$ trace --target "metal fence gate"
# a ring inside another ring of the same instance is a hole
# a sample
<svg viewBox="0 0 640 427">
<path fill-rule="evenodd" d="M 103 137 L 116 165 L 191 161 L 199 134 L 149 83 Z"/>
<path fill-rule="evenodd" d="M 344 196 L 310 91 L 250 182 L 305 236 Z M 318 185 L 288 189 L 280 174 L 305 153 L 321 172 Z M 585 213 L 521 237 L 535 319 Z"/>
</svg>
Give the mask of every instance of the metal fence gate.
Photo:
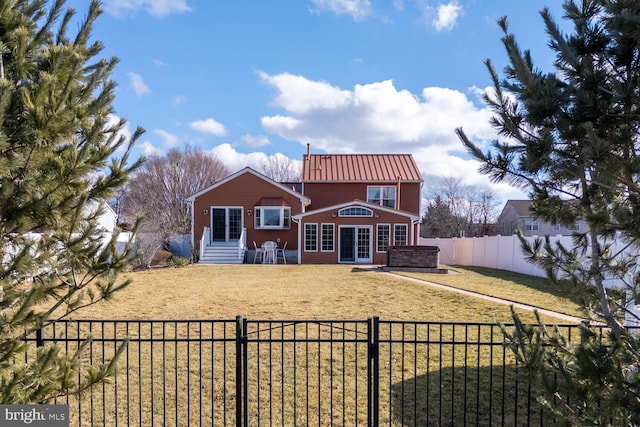
<svg viewBox="0 0 640 427">
<path fill-rule="evenodd" d="M 121 342 L 129 340 L 110 384 L 97 386 L 80 396 L 65 397 L 57 402 L 70 404 L 71 425 L 100 426 L 397 426 L 426 425 L 547 425 L 552 423 L 534 399 L 531 384 L 519 375 L 517 363 L 504 345 L 500 328 L 495 324 L 471 323 L 383 321 L 375 317 L 365 320 L 249 320 L 240 316 L 233 320 L 194 321 L 98 321 L 94 320 L 60 321 L 50 324 L 31 339 L 27 357 L 31 357 L 37 346 L 56 344 L 72 354 L 89 335 L 93 341 L 79 356 L 81 372 L 93 364 L 105 362 L 112 358 Z M 568 339 L 578 336 L 576 326 L 561 326 Z"/>
</svg>

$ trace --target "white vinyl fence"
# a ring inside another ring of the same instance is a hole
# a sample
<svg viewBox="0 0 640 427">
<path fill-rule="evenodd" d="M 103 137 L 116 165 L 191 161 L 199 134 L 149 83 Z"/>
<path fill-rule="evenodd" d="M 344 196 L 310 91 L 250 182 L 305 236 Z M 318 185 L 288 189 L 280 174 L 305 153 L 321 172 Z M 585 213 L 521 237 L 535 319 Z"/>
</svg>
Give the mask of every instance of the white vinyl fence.
<svg viewBox="0 0 640 427">
<path fill-rule="evenodd" d="M 545 271 L 526 260 L 518 236 L 491 236 L 468 238 L 419 238 L 419 245 L 436 246 L 440 247 L 439 258 L 441 264 L 483 267 L 504 270 L 541 277 L 546 277 Z M 552 244 L 560 242 L 569 249 L 573 246 L 572 236 L 558 236 L 550 237 Z M 625 287 L 620 279 L 610 279 L 606 281 L 607 287 Z M 612 245 L 612 252 L 621 251 L 624 247 L 624 243 L 620 240 Z M 638 255 L 638 248 L 623 250 L 623 255 Z M 636 325 L 636 320 L 627 316 L 627 323 Z M 525 237 L 531 244 L 539 236 Z M 634 311 L 640 314 L 640 305 L 636 305 Z M 630 271 L 629 276 L 633 275 L 636 271 Z M 636 251 L 631 254 L 630 250 Z"/>
<path fill-rule="evenodd" d="M 511 271 L 529 275 L 545 277 L 546 273 L 540 268 L 526 261 L 521 248 L 521 242 L 515 234 L 511 236 L 488 236 L 476 238 L 420 238 L 420 245 L 438 246 L 440 248 L 439 259 L 441 264 L 484 267 Z M 553 242 L 560 240 L 563 244 L 571 245 L 571 236 L 558 236 L 551 238 Z M 528 238 L 532 243 L 534 238 Z"/>
</svg>

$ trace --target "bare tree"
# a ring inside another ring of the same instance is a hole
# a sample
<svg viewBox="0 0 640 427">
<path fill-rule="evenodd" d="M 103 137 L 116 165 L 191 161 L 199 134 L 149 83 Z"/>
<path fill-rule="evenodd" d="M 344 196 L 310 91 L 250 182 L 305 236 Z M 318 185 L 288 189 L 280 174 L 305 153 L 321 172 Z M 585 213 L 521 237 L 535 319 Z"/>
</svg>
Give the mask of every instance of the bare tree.
<svg viewBox="0 0 640 427">
<path fill-rule="evenodd" d="M 279 153 L 272 156 L 268 156 L 263 163 L 262 168 L 262 172 L 267 176 L 277 182 L 297 182 L 301 181 L 301 172 L 300 165 L 293 160 Z"/>
<path fill-rule="evenodd" d="M 426 189 L 427 197 L 431 202 L 430 206 L 433 211 L 439 205 L 441 213 L 445 211 L 447 220 L 441 229 L 437 224 L 432 224 L 434 216 L 426 213 L 422 220 L 425 231 L 430 230 L 428 234 L 438 234 L 438 237 L 448 237 L 452 234 L 457 236 L 464 235 L 469 236 L 489 234 L 489 225 L 495 221 L 499 204 L 500 203 L 496 194 L 488 188 L 464 184 L 461 178 L 445 177 L 436 182 Z"/>
<path fill-rule="evenodd" d="M 122 211 L 127 222 L 138 216 L 142 216 L 141 233 L 157 234 L 156 238 L 147 237 L 148 241 L 165 242 L 171 235 L 189 233 L 191 229 L 191 215 L 186 198 L 211 185 L 228 175 L 229 171 L 216 156 L 186 145 L 182 150 L 172 149 L 164 156 L 153 155 L 147 160 L 142 169 L 134 174 L 124 191 L 122 199 Z M 147 248 L 146 252 L 156 252 L 151 248 Z"/>
</svg>

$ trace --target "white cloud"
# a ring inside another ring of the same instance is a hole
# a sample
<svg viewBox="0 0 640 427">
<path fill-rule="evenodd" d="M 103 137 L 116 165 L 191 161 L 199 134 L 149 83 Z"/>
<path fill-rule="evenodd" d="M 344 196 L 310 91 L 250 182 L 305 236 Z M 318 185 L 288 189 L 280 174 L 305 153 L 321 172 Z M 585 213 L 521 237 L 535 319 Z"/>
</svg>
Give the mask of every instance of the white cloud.
<svg viewBox="0 0 640 427">
<path fill-rule="evenodd" d="M 391 80 L 355 86 L 352 90 L 343 90 L 324 82 L 311 81 L 303 77 L 283 74 L 275 76 L 263 76 L 263 80 L 278 90 L 272 105 L 282 108 L 286 113 L 261 118 L 262 124 L 267 131 L 288 139 L 311 144 L 315 147 L 330 152 L 373 152 L 388 151 L 403 152 L 423 146 L 437 146 L 441 149 L 464 151 L 454 132 L 455 127 L 463 126 L 466 132 L 483 140 L 492 138 L 494 134 L 489 124 L 490 112 L 487 108 L 479 108 L 463 93 L 450 89 L 435 87 L 423 89 L 420 97 L 406 90 L 398 90 Z"/>
<path fill-rule="evenodd" d="M 137 95 L 140 96 L 145 94 L 150 93 L 150 89 L 144 82 L 140 75 L 132 72 L 127 73 L 130 80 L 130 86 Z"/>
<path fill-rule="evenodd" d="M 156 155 L 161 156 L 165 154 L 165 151 L 161 149 L 156 147 L 150 142 L 145 140 L 140 144 L 140 148 L 142 152 L 143 155 L 147 157 L 154 155 Z"/>
<path fill-rule="evenodd" d="M 176 14 L 193 11 L 193 8 L 189 6 L 187 0 L 104 0 L 104 4 L 105 12 L 116 17 L 126 17 L 134 14 L 138 11 L 143 11 L 155 17 L 161 18 L 171 14 Z"/>
<path fill-rule="evenodd" d="M 404 0 L 394 0 L 392 4 L 393 4 L 393 8 L 397 11 L 400 12 L 404 11 L 405 7 Z"/>
<path fill-rule="evenodd" d="M 189 124 L 190 128 L 202 132 L 211 134 L 217 136 L 226 136 L 227 132 L 226 128 L 219 122 L 212 118 L 206 118 L 208 119 L 194 121 Z"/>
<path fill-rule="evenodd" d="M 248 146 L 253 147 L 260 147 L 265 146 L 270 144 L 270 141 L 268 137 L 264 135 L 250 135 L 246 134 L 241 137 L 242 141 Z"/>
<path fill-rule="evenodd" d="M 230 144 L 225 143 L 217 146 L 210 151 L 217 156 L 230 170 L 234 172 L 248 166 L 260 172 L 268 154 L 262 152 L 240 153 L 233 148 Z"/>
<path fill-rule="evenodd" d="M 168 148 L 172 148 L 178 146 L 180 141 L 179 140 L 177 136 L 166 131 L 161 129 L 157 129 L 153 131 L 157 135 L 163 140 L 163 146 Z"/>
<path fill-rule="evenodd" d="M 272 76 L 261 73 L 262 80 L 276 89 L 276 93 L 272 105 L 281 108 L 283 112 L 261 118 L 262 126 L 268 132 L 289 140 L 299 142 L 303 152 L 306 143 L 310 143 L 313 149 L 333 153 L 409 153 L 413 154 L 424 175 L 451 176 L 462 177 L 467 184 L 489 185 L 488 177 L 478 174 L 478 163 L 470 158 L 453 130 L 462 126 L 467 135 L 481 147 L 497 137 L 489 122 L 492 114 L 489 108 L 479 103 L 480 89 L 474 87 L 465 92 L 439 87 L 423 88 L 419 95 L 396 88 L 391 80 L 358 85 L 349 90 L 342 89 L 325 82 L 312 81 L 304 77 L 285 74 Z M 491 185 L 494 190 L 504 193 L 518 191 L 505 185 Z"/>
<path fill-rule="evenodd" d="M 462 13 L 462 7 L 456 1 L 446 4 L 439 5 L 437 9 L 437 16 L 432 22 L 433 27 L 438 31 L 451 30 L 455 25 L 458 19 Z"/>
<path fill-rule="evenodd" d="M 361 21 L 367 18 L 371 14 L 372 10 L 369 0 L 311 0 L 315 8 L 311 9 L 312 11 L 319 12 L 330 12 L 339 15 L 349 15 L 356 21 Z"/>
<path fill-rule="evenodd" d="M 107 128 L 109 128 L 118 125 L 122 119 L 122 118 L 114 114 L 108 114 L 107 119 L 105 124 Z M 120 128 L 118 133 L 125 137 L 126 141 L 130 139 L 132 134 L 129 128 L 129 123 L 125 122 L 124 126 Z"/>
<path fill-rule="evenodd" d="M 263 169 L 263 165 L 271 158 L 277 158 L 282 162 L 283 159 L 289 159 L 288 157 L 281 153 L 276 153 L 272 155 L 269 155 L 263 152 L 240 153 L 232 145 L 225 143 L 217 146 L 210 150 L 210 152 L 223 162 L 232 173 L 242 169 L 246 167 L 250 167 L 255 170 L 261 172 Z M 301 169 L 301 159 L 290 159 L 297 167 Z M 302 158 L 302 153 L 299 157 Z"/>
<path fill-rule="evenodd" d="M 171 105 L 176 106 L 186 103 L 186 97 L 183 95 L 176 95 L 178 96 L 174 96 L 170 101 Z"/>
<path fill-rule="evenodd" d="M 153 59 L 153 61 L 152 61 L 155 66 L 160 67 L 168 66 L 169 65 L 165 62 L 159 59 Z"/>
<path fill-rule="evenodd" d="M 294 113 L 303 114 L 312 109 L 323 109 L 332 110 L 349 104 L 351 95 L 348 91 L 341 90 L 324 82 L 318 82 L 309 80 L 302 76 L 293 75 L 288 73 L 284 73 L 276 75 L 268 75 L 260 70 L 259 75 L 263 81 L 280 90 L 278 94 L 272 103 L 272 105 L 284 108 L 289 111 Z M 281 90 L 281 88 L 286 88 L 286 90 Z"/>
</svg>

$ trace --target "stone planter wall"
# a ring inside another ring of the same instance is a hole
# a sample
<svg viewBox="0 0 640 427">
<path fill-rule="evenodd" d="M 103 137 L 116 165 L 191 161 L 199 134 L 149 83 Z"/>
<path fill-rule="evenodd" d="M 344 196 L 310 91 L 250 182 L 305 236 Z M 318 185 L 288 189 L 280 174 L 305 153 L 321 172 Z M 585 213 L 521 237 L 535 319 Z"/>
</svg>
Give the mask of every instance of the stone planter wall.
<svg viewBox="0 0 640 427">
<path fill-rule="evenodd" d="M 439 262 L 439 248 L 436 246 L 390 246 L 387 251 L 387 267 L 419 268 L 438 268 Z"/>
</svg>

